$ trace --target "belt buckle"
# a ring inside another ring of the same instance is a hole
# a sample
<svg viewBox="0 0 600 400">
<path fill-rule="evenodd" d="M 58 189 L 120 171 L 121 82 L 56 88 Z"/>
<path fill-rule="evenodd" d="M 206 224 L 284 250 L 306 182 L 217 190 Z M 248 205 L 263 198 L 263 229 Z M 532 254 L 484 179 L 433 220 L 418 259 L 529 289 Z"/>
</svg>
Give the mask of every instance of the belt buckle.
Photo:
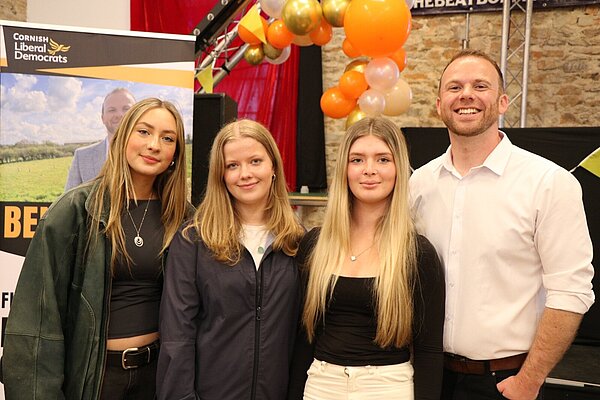
<svg viewBox="0 0 600 400">
<path fill-rule="evenodd" d="M 140 348 L 136 347 L 132 347 L 134 348 L 128 348 L 123 351 L 121 356 L 121 360 L 122 368 L 125 370 L 138 368 L 140 366 L 136 365 L 128 366 L 126 364 L 126 357 L 128 353 L 133 352 L 140 351 Z M 147 351 L 147 363 L 151 362 L 150 361 L 150 357 L 151 353 L 150 348 L 151 347 L 147 346 L 143 349 Z"/>
</svg>

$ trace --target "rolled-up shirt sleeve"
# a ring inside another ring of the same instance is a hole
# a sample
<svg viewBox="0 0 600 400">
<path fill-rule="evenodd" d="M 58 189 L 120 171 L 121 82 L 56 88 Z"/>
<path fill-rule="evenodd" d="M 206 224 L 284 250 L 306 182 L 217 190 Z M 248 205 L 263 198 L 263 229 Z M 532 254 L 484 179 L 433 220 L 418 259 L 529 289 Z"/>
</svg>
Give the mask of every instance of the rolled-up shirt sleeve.
<svg viewBox="0 0 600 400">
<path fill-rule="evenodd" d="M 539 205 L 538 209 L 534 239 L 543 267 L 543 284 L 547 292 L 545 307 L 582 314 L 588 311 L 595 299 L 591 281 L 594 273 L 592 264 L 593 250 L 586 219 L 582 198 L 582 187 L 573 175 L 562 169 L 557 168 L 546 176 L 542 185 L 537 201 Z"/>
</svg>

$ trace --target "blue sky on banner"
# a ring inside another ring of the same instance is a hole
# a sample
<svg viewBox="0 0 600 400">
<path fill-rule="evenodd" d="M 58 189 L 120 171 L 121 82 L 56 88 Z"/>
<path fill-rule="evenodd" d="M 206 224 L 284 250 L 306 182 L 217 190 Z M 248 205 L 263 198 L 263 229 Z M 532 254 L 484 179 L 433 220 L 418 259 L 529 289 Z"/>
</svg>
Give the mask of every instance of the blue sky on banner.
<svg viewBox="0 0 600 400">
<path fill-rule="evenodd" d="M 193 95 L 190 89 L 124 81 L 42 75 L 0 73 L 0 145 L 11 145 L 23 140 L 40 143 L 50 141 L 58 144 L 69 143 L 86 143 L 103 139 L 105 135 L 105 128 L 101 120 L 101 108 L 105 95 L 115 88 L 124 87 L 131 91 L 138 100 L 149 97 L 158 97 L 175 103 L 183 116 L 186 135 L 192 135 Z"/>
</svg>

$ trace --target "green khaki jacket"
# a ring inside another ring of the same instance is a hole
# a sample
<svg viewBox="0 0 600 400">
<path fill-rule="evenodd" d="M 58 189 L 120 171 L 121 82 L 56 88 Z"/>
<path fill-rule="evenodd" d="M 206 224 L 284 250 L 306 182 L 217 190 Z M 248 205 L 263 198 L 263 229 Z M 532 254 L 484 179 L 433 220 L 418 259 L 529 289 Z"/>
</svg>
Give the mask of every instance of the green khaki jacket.
<svg viewBox="0 0 600 400">
<path fill-rule="evenodd" d="M 108 304 L 110 285 L 109 263 L 111 250 L 103 234 L 91 243 L 87 257 L 83 257 L 87 247 L 87 235 L 90 212 L 89 205 L 96 184 L 90 183 L 67 192 L 52 205 L 40 221 L 28 250 L 18 282 L 7 323 L 2 366 L 5 394 L 5 399 L 99 399 L 106 351 Z M 100 220 L 101 230 L 106 222 L 107 214 L 93 219 Z"/>
</svg>

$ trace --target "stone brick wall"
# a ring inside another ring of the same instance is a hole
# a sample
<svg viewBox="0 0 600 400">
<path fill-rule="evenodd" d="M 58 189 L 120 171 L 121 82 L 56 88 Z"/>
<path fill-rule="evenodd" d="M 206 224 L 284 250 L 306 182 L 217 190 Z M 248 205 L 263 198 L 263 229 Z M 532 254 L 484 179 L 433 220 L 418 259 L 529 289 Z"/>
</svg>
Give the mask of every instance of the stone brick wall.
<svg viewBox="0 0 600 400">
<path fill-rule="evenodd" d="M 600 126 L 600 5 L 572 8 L 558 8 L 540 11 L 535 10 L 532 19 L 528 92 L 527 127 L 563 126 Z M 462 42 L 465 37 L 466 14 L 451 15 L 414 17 L 412 31 L 405 46 L 408 56 L 408 64 L 402 75 L 411 85 L 413 96 L 411 108 L 407 113 L 393 119 L 400 127 L 426 127 L 443 126 L 434 109 L 439 75 L 451 56 L 462 47 Z M 499 63 L 502 31 L 502 12 L 472 14 L 470 18 L 469 47 L 482 50 L 496 56 Z M 340 48 L 345 35 L 342 28 L 336 28 L 333 40 L 322 48 L 324 89 L 335 86 L 349 61 Z M 346 119 L 334 120 L 326 117 L 325 121 L 328 176 L 330 176 L 339 142 L 344 133 Z M 321 207 L 305 207 L 303 221 L 308 227 L 320 224 L 323 211 Z M 519 121 L 519 106 L 513 106 L 507 114 L 507 120 Z"/>
<path fill-rule="evenodd" d="M 0 19 L 15 21 L 26 21 L 27 13 L 27 0 L 2 0 L 0 3 Z"/>
</svg>

